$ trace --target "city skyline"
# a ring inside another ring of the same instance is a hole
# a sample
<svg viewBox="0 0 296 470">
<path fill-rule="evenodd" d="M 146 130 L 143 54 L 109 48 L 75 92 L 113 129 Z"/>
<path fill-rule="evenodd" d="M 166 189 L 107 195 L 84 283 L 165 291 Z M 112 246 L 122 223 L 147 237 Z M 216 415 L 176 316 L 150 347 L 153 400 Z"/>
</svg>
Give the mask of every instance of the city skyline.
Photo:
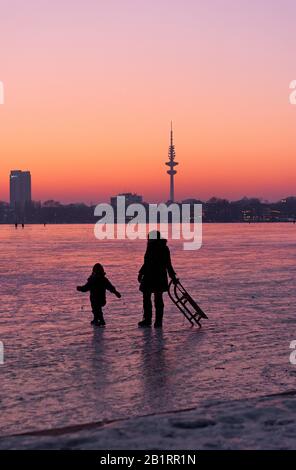
<svg viewBox="0 0 296 470">
<path fill-rule="evenodd" d="M 268 7 L 262 2 L 215 0 L 211 2 L 187 2 L 158 0 L 149 3 L 135 0 L 102 2 L 89 0 L 85 3 L 64 1 L 56 5 L 32 0 L 22 3 L 12 0 L 1 7 L 0 40 L 5 46 L 0 50 L 1 79 L 5 87 L 5 102 L 0 108 L 0 153 L 2 157 L 0 177 L 0 201 L 8 198 L 7 175 L 12 168 L 29 168 L 34 176 L 34 199 L 45 200 L 53 197 L 64 202 L 105 200 L 113 193 L 131 191 L 142 193 L 151 201 L 167 200 L 167 176 L 163 169 L 167 156 L 168 123 L 173 119 L 178 145 L 178 158 L 182 163 L 176 194 L 178 200 L 194 196 L 206 199 L 215 195 L 233 200 L 245 196 L 255 196 L 273 201 L 295 193 L 296 153 L 295 129 L 296 123 L 296 107 L 289 103 L 289 85 L 295 77 L 294 48 L 296 4 L 289 0 L 281 2 L 271 1 Z"/>
<path fill-rule="evenodd" d="M 18 205 L 21 206 L 28 203 L 32 203 L 57 202 L 63 204 L 76 204 L 84 203 L 87 205 L 87 202 L 82 200 L 72 201 L 64 201 L 58 200 L 53 196 L 42 201 L 32 197 L 32 183 L 31 172 L 27 170 L 21 170 L 10 170 L 9 177 L 9 203 L 11 207 Z M 172 187 L 172 176 L 169 171 L 166 172 L 170 175 L 169 198 L 157 201 L 152 201 L 145 198 L 145 196 L 134 191 L 127 191 L 114 193 L 113 195 L 108 195 L 106 199 L 102 200 L 92 201 L 88 205 L 95 205 L 100 202 L 110 202 L 111 204 L 116 204 L 116 198 L 119 196 L 124 196 L 127 204 L 136 203 L 152 203 L 156 202 L 161 203 L 170 203 L 174 202 L 179 203 L 191 203 L 195 201 L 208 202 L 212 199 L 223 200 L 229 201 L 228 199 L 213 194 L 207 199 L 202 199 L 197 195 L 192 194 L 191 197 L 183 198 L 179 199 L 171 198 L 172 194 L 174 195 L 174 182 Z M 293 193 L 272 201 L 267 199 L 244 195 L 243 197 L 236 199 L 229 199 L 230 202 L 240 201 L 244 199 L 255 200 L 257 199 L 264 203 L 270 203 L 284 201 L 289 197 L 296 198 Z M 175 159 L 175 151 L 173 141 L 172 129 L 169 150 L 169 156 L 172 151 Z M 169 165 L 168 161 L 165 165 Z M 8 202 L 6 201 L 0 201 L 1 202 Z"/>
<path fill-rule="evenodd" d="M 127 203 L 169 203 L 174 202 L 179 203 L 197 201 L 206 202 L 212 199 L 228 200 L 228 198 L 212 194 L 209 198 L 204 199 L 195 194 L 193 194 L 189 197 L 179 199 L 174 197 L 174 182 L 172 188 L 172 176 L 168 170 L 167 172 L 170 176 L 169 197 L 159 201 L 149 200 L 135 191 L 129 190 L 121 192 L 116 192 L 116 195 L 107 195 L 106 199 L 87 202 L 88 201 L 80 200 L 67 201 L 59 200 L 53 195 L 46 199 L 42 200 L 32 197 L 32 183 L 31 172 L 27 170 L 17 170 L 10 170 L 9 177 L 9 197 L 8 197 L 10 206 L 22 205 L 33 202 L 39 202 L 43 203 L 52 201 L 64 204 L 79 204 L 84 203 L 87 205 L 95 205 L 100 202 L 114 202 L 118 196 L 125 196 Z M 229 202 L 239 201 L 245 199 L 257 199 L 263 202 L 270 203 L 283 201 L 289 197 L 296 197 L 294 194 L 286 194 L 285 196 L 274 200 L 269 200 L 265 198 L 261 198 L 254 195 L 245 195 L 236 199 L 229 199 Z M 175 159 L 175 150 L 173 140 L 172 129 L 169 150 L 169 156 L 172 151 Z M 8 203 L 7 200 L 0 200 L 0 202 Z M 170 161 L 165 164 L 169 165 Z M 172 175 L 175 176 L 176 172 Z M 171 197 L 173 193 L 173 198 Z"/>
</svg>

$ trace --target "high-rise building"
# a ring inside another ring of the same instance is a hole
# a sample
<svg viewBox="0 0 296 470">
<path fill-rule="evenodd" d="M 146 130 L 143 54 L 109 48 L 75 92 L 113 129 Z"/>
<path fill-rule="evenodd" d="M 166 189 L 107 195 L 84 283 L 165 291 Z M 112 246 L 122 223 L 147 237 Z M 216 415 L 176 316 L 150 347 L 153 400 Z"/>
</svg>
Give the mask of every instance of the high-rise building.
<svg viewBox="0 0 296 470">
<path fill-rule="evenodd" d="M 29 171 L 12 170 L 10 174 L 10 203 L 12 207 L 24 207 L 27 203 L 31 203 L 31 175 Z"/>
<path fill-rule="evenodd" d="M 167 164 L 165 165 L 169 166 L 169 170 L 167 172 L 170 176 L 170 193 L 169 202 L 174 202 L 175 200 L 174 187 L 174 175 L 178 172 L 173 168 L 179 163 L 175 161 L 175 148 L 173 140 L 173 131 L 172 122 L 171 122 L 170 143 L 168 155 L 169 157 L 169 161 L 165 163 Z"/>
</svg>

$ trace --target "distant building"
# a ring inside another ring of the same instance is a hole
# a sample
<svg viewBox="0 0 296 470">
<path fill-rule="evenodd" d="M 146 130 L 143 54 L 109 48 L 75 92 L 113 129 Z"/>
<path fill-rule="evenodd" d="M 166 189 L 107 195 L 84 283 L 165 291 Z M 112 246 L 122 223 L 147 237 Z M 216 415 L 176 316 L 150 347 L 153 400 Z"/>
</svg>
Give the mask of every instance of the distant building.
<svg viewBox="0 0 296 470">
<path fill-rule="evenodd" d="M 11 207 L 23 207 L 32 201 L 31 194 L 31 175 L 29 171 L 12 170 L 10 174 L 10 203 Z"/>
<path fill-rule="evenodd" d="M 182 204 L 191 204 L 189 205 L 198 204 L 202 204 L 202 201 L 194 198 L 187 198 L 189 199 L 182 200 Z"/>
<path fill-rule="evenodd" d="M 175 201 L 174 175 L 175 176 L 177 172 L 174 168 L 179 164 L 175 160 L 175 156 L 176 156 L 175 152 L 175 148 L 173 138 L 173 131 L 172 122 L 171 122 L 170 143 L 168 155 L 169 159 L 169 161 L 165 163 L 168 167 L 169 165 L 169 169 L 166 173 L 170 175 L 170 195 L 168 203 L 169 202 L 174 203 Z"/>
<path fill-rule="evenodd" d="M 123 195 L 125 198 L 125 202 L 126 206 L 137 203 L 138 204 L 142 204 L 143 202 L 143 197 L 140 195 L 135 194 L 137 193 L 122 193 L 115 196 L 111 197 L 110 201 L 112 206 L 116 206 L 117 204 L 117 197 L 120 196 L 122 197 Z"/>
</svg>

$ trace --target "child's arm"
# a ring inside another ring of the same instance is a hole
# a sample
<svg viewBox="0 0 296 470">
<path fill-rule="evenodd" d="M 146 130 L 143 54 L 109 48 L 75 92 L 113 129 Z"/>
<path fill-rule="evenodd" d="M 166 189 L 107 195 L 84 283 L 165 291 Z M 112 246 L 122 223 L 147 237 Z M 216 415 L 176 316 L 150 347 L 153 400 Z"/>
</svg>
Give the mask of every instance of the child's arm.
<svg viewBox="0 0 296 470">
<path fill-rule="evenodd" d="M 121 298 L 121 295 L 111 283 L 106 277 L 106 289 L 117 296 L 119 298 Z"/>
<path fill-rule="evenodd" d="M 82 292 L 86 292 L 90 290 L 90 285 L 89 280 L 85 285 L 81 286 L 77 286 L 77 291 Z"/>
</svg>

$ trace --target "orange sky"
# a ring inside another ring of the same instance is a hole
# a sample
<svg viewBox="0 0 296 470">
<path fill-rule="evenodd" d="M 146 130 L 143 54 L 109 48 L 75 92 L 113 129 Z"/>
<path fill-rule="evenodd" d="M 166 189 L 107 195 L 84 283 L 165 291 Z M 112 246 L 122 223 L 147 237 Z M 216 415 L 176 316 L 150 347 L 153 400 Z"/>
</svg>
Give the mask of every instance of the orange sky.
<svg viewBox="0 0 296 470">
<path fill-rule="evenodd" d="M 133 191 L 143 194 L 147 201 L 168 199 L 169 180 L 164 163 L 167 159 L 170 119 L 174 121 L 176 152 L 179 165 L 176 180 L 176 198 L 181 199 L 192 197 L 206 199 L 214 195 L 234 199 L 245 195 L 276 199 L 296 193 L 295 183 L 296 167 L 296 107 L 289 103 L 289 84 L 296 76 L 294 47 L 296 36 L 293 19 L 296 8 L 291 1 L 277 2 L 257 2 L 255 6 L 246 1 L 216 0 L 205 2 L 186 2 L 160 0 L 149 2 L 131 0 L 102 2 L 64 0 L 60 2 L 4 0 L 0 21 L 0 79 L 5 84 L 5 104 L 0 106 L 0 199 L 8 200 L 8 176 L 11 169 L 30 170 L 32 174 L 33 196 L 35 200 L 55 199 L 63 201 L 101 201 L 118 192 Z"/>
</svg>

